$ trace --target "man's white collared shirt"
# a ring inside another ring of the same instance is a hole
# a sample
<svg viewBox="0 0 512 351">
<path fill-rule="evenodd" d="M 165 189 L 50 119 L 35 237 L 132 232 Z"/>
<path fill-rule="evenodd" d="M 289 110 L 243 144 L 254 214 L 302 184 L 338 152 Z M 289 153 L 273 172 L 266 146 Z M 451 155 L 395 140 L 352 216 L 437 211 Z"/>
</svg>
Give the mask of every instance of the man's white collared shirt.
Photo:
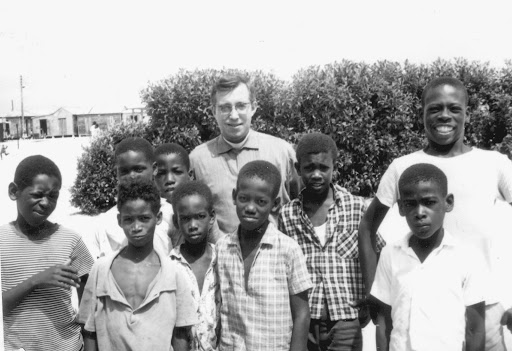
<svg viewBox="0 0 512 351">
<path fill-rule="evenodd" d="M 434 250 L 422 263 L 409 245 L 410 232 L 403 240 L 385 247 L 381 254 L 374 283 L 372 287 L 371 294 L 382 302 L 391 306 L 393 326 L 390 341 L 390 351 L 428 350 L 439 351 L 461 350 L 465 339 L 465 307 L 484 301 L 485 275 L 483 258 L 475 248 L 460 243 L 445 230 L 444 237 L 440 246 Z"/>
</svg>

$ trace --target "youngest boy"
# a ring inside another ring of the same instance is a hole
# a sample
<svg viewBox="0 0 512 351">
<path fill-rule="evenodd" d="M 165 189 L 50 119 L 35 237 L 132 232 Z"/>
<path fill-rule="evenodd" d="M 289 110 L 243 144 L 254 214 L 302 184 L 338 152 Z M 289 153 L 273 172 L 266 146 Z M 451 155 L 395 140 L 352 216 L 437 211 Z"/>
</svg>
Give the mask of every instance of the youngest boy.
<svg viewBox="0 0 512 351">
<path fill-rule="evenodd" d="M 386 246 L 383 250 L 378 265 L 375 279 L 371 291 L 372 298 L 376 298 L 381 308 L 377 340 L 379 350 L 392 350 L 441 350 L 445 351 L 476 350 L 484 350 L 485 329 L 484 316 L 485 312 L 484 295 L 483 259 L 476 249 L 460 244 L 443 226 L 445 213 L 450 212 L 455 204 L 453 195 L 447 193 L 447 178 L 439 168 L 430 164 L 416 164 L 405 170 L 399 179 L 398 187 L 400 195 L 399 206 L 400 214 L 405 217 L 411 232 L 400 242 Z"/>
<path fill-rule="evenodd" d="M 307 270 L 304 256 L 296 242 L 280 232 L 269 220 L 269 214 L 279 206 L 278 195 L 281 183 L 280 173 L 274 165 L 265 161 L 252 161 L 243 166 L 239 173 L 236 186 L 233 192 L 233 199 L 240 224 L 237 230 L 219 240 L 216 247 L 218 264 L 217 268 L 222 299 L 221 314 L 221 333 L 220 350 L 249 350 L 298 351 L 305 350 L 309 323 L 308 291 L 312 286 Z"/>
<path fill-rule="evenodd" d="M 214 245 L 207 241 L 209 230 L 215 221 L 215 213 L 213 209 L 213 196 L 208 186 L 201 182 L 191 181 L 177 186 L 172 195 L 174 212 L 173 220 L 175 225 L 183 235 L 185 242 L 171 251 L 171 258 L 177 262 L 192 289 L 192 295 L 196 303 L 197 315 L 200 323 L 191 328 L 191 351 L 211 351 L 217 349 L 220 323 L 219 324 L 220 293 L 215 272 L 216 263 Z"/>
<path fill-rule="evenodd" d="M 198 323 L 191 291 L 186 279 L 169 258 L 153 248 L 153 238 L 156 225 L 161 222 L 160 199 L 158 191 L 152 182 L 140 181 L 120 184 L 117 204 L 119 212 L 118 223 L 123 230 L 128 240 L 127 246 L 112 254 L 99 259 L 92 268 L 85 290 L 79 313 L 79 322 L 84 324 L 85 351 L 100 350 L 155 350 L 168 351 L 172 347 L 176 350 L 188 350 L 188 327 Z"/>
</svg>

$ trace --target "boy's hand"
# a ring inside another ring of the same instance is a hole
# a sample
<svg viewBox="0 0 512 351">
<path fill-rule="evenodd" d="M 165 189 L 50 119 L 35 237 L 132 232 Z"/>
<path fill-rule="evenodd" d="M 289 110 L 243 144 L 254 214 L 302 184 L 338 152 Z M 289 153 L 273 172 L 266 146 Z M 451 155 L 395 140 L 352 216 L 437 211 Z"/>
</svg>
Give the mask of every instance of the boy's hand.
<svg viewBox="0 0 512 351">
<path fill-rule="evenodd" d="M 503 315 L 501 319 L 501 325 L 503 325 L 507 327 L 510 332 L 512 332 L 512 308 L 506 310 Z"/>
<path fill-rule="evenodd" d="M 359 319 L 362 329 L 370 322 L 370 318 L 375 325 L 379 310 L 378 304 L 374 300 L 370 298 L 364 298 L 349 303 L 350 306 L 354 308 L 359 308 Z"/>
<path fill-rule="evenodd" d="M 58 287 L 69 289 L 72 287 L 78 288 L 80 280 L 78 276 L 78 272 L 76 268 L 75 268 L 70 265 L 72 260 L 71 258 L 65 261 L 64 264 L 51 267 L 39 273 L 33 277 L 33 282 L 35 286 L 39 288 Z"/>
</svg>

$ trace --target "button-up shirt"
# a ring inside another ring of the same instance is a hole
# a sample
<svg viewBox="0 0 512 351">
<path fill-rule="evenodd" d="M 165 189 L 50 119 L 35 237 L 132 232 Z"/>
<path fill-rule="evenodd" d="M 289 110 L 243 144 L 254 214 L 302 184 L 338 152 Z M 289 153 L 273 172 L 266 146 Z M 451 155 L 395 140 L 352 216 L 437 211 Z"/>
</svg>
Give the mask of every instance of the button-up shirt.
<svg viewBox="0 0 512 351">
<path fill-rule="evenodd" d="M 410 233 L 401 241 L 389 245 L 383 249 L 380 257 L 374 282 L 372 286 L 371 294 L 384 303 L 392 307 L 393 328 L 391 333 L 390 350 L 397 351 L 415 350 L 420 351 L 461 351 L 465 337 L 465 312 L 467 307 L 484 301 L 486 281 L 484 277 L 485 261 L 476 248 L 460 243 L 445 229 L 444 236 L 440 246 L 433 250 L 422 263 L 409 245 Z"/>
<path fill-rule="evenodd" d="M 235 149 L 220 136 L 196 147 L 190 154 L 191 168 L 194 169 L 196 178 L 206 183 L 213 193 L 216 216 L 220 229 L 225 235 L 237 229 L 239 222 L 233 202 L 232 193 L 236 186 L 239 171 L 247 163 L 256 160 L 265 160 L 275 165 L 280 172 L 282 180 L 279 196 L 283 204 L 290 200 L 289 183 L 296 173 L 294 165 L 296 159 L 295 152 L 290 144 L 283 140 L 273 136 L 251 130 L 246 141 L 241 149 Z"/>
<path fill-rule="evenodd" d="M 345 190 L 331 185 L 334 197 L 334 202 L 328 210 L 326 225 L 326 231 L 325 244 L 323 245 L 315 232 L 313 224 L 303 209 L 303 191 L 298 198 L 283 206 L 278 218 L 279 230 L 296 240 L 301 248 L 306 258 L 307 266 L 313 284 L 313 288 L 309 296 L 311 319 L 321 319 L 323 306 L 327 305 L 330 320 L 354 319 L 358 317 L 358 310 L 348 304 L 364 297 L 365 291 L 359 262 L 358 241 L 358 227 L 364 211 L 364 200 L 360 197 L 354 196 Z M 386 244 L 379 235 L 377 245 L 379 249 Z"/>
<path fill-rule="evenodd" d="M 221 310 L 221 322 L 222 330 L 221 335 L 220 350 L 248 350 L 252 351 L 256 350 L 289 351 L 293 325 L 290 302 L 290 295 L 296 295 L 311 288 L 311 284 L 302 252 L 295 241 L 279 232 L 271 222 L 262 238 L 251 267 L 246 289 L 243 257 L 237 231 L 223 237 L 216 245 L 218 263 L 217 270 L 221 292 L 222 305 Z"/>
<path fill-rule="evenodd" d="M 207 270 L 204 280 L 202 291 L 200 293 L 197 281 L 190 265 L 181 254 L 181 245 L 173 249 L 171 253 L 171 258 L 176 261 L 179 268 L 184 274 L 192 290 L 192 296 L 195 302 L 195 306 L 199 323 L 191 328 L 191 351 L 210 351 L 217 350 L 218 338 L 217 331 L 220 315 L 220 292 L 215 271 L 216 259 L 214 245 L 209 244 L 212 249 L 212 260 Z"/>
<path fill-rule="evenodd" d="M 169 257 L 161 255 L 157 250 L 160 261 L 161 267 L 155 278 L 150 284 L 144 301 L 135 310 L 128 302 L 117 284 L 110 268 L 119 251 L 108 256 L 100 258 L 92 268 L 84 292 L 79 311 L 79 323 L 85 324 L 84 329 L 96 333 L 99 350 L 116 350 L 120 348 L 128 348 L 132 350 L 154 350 L 169 351 L 174 327 L 192 326 L 198 322 L 190 287 L 182 272 L 177 269 L 176 264 Z"/>
</svg>

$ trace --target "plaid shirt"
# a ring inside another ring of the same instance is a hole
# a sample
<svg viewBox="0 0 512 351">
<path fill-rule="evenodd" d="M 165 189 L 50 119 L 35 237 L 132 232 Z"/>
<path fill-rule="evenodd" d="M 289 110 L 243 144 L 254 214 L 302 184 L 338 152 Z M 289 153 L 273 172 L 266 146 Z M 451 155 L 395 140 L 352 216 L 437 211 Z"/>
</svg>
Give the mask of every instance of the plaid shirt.
<svg viewBox="0 0 512 351">
<path fill-rule="evenodd" d="M 326 226 L 326 239 L 324 247 L 315 232 L 313 224 L 303 209 L 302 192 L 298 198 L 284 205 L 278 217 L 279 229 L 297 241 L 306 257 L 307 266 L 314 286 L 309 296 L 311 319 L 320 319 L 323 306 L 326 302 L 331 321 L 358 318 L 358 310 L 350 306 L 349 302 L 365 297 L 365 290 L 359 263 L 358 240 L 358 227 L 364 212 L 364 202 L 363 198 L 352 195 L 344 189 L 332 187 L 334 195 L 334 202 L 328 211 Z M 386 244 L 378 234 L 377 245 L 379 249 Z"/>
<path fill-rule="evenodd" d="M 237 231 L 225 236 L 219 240 L 216 246 L 218 263 L 217 268 L 221 293 L 221 322 L 222 330 L 220 344 L 220 350 L 270 350 L 274 351 L 289 350 L 293 324 L 290 303 L 290 295 L 295 295 L 311 288 L 312 286 L 307 270 L 304 256 L 296 242 L 278 231 L 275 226 L 270 222 L 253 260 L 246 290 L 245 284 L 243 259 Z"/>
</svg>

